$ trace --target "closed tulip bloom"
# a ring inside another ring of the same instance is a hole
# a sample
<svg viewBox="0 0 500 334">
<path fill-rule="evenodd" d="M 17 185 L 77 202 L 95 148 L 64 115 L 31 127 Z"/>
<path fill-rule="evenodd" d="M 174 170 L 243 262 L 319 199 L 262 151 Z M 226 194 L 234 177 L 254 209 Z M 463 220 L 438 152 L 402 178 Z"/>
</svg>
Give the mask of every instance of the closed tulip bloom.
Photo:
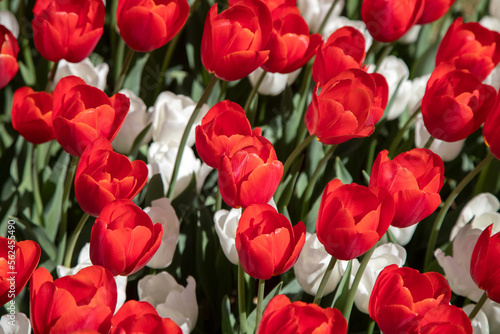
<svg viewBox="0 0 500 334">
<path fill-rule="evenodd" d="M 221 155 L 226 152 L 229 138 L 234 135 L 248 136 L 253 135 L 257 136 L 262 134 L 260 128 L 252 129 L 250 124 L 242 107 L 236 103 L 232 102 L 228 100 L 224 100 L 213 106 L 203 118 L 200 125 L 196 127 L 196 148 L 200 157 L 205 163 L 211 167 L 218 169 L 219 167 Z"/>
<path fill-rule="evenodd" d="M 11 111 L 13 128 L 17 131 L 28 141 L 35 144 L 43 143 L 55 139 L 52 123 L 53 95 L 45 92 L 35 92 L 31 87 L 21 87 L 14 92 L 12 109 Z"/>
<path fill-rule="evenodd" d="M 295 263 L 305 242 L 305 226 L 302 221 L 293 227 L 285 216 L 277 212 L 275 208 L 268 204 L 254 204 L 245 209 L 240 219 L 236 233 L 235 243 L 240 263 L 244 271 L 252 277 L 259 279 L 269 279 L 273 276 L 279 275 L 289 270 Z"/>
<path fill-rule="evenodd" d="M 2 74 L 0 77 L 0 89 L 6 86 L 12 79 L 16 74 L 19 68 L 17 60 L 17 56 L 19 52 L 19 46 L 16 39 L 12 33 L 8 29 L 2 25 L 0 25 L 0 73 Z"/>
<path fill-rule="evenodd" d="M 9 301 L 14 299 L 15 296 L 19 294 L 25 286 L 32 275 L 39 262 L 41 251 L 40 246 L 35 242 L 31 240 L 27 240 L 18 242 L 9 238 L 0 237 L 0 305 L 4 305 Z M 14 225 L 9 224 L 9 235 L 12 230 L 10 227 Z"/>
<path fill-rule="evenodd" d="M 94 49 L 103 33 L 103 29 L 105 13 L 105 7 L 102 0 L 91 0 L 87 1 L 75 0 L 37 0 L 33 9 L 34 17 L 32 21 L 34 43 L 36 48 L 45 59 L 56 62 L 62 59 L 75 63 L 81 61 L 90 55 Z"/>
<path fill-rule="evenodd" d="M 100 333 L 107 333 L 111 326 L 111 318 L 114 312 L 117 298 L 116 291 L 116 284 L 112 274 L 104 268 L 99 266 L 91 266 L 81 270 L 75 275 L 67 276 L 54 280 L 48 270 L 42 267 L 38 268 L 33 274 L 30 284 L 30 302 L 31 314 L 30 319 L 35 334 L 58 333 L 69 333 L 79 330 L 94 330 Z"/>
<path fill-rule="evenodd" d="M 429 310 L 441 305 L 448 305 L 450 301 L 451 292 L 446 280 L 441 274 L 433 272 L 428 272 L 421 274 L 417 270 L 407 267 L 399 268 L 394 264 L 386 267 L 379 275 L 372 292 L 369 303 L 369 314 L 372 319 L 376 321 L 381 331 L 387 334 L 412 333 L 412 330 L 418 327 L 419 322 Z"/>
<path fill-rule="evenodd" d="M 347 322 L 340 311 L 335 308 L 322 308 L 315 304 L 298 301 L 292 303 L 286 295 L 277 295 L 268 303 L 257 331 L 257 334 L 292 333 L 302 334 L 303 333 L 322 333 L 343 334 L 347 333 Z"/>
<path fill-rule="evenodd" d="M 113 151 L 110 143 L 104 138 L 100 138 L 91 144 L 80 158 L 75 175 L 75 196 L 83 211 L 92 216 L 98 217 L 102 209 L 109 203 L 117 199 L 133 199 L 146 184 L 148 173 L 147 165 L 141 160 L 131 161 L 125 156 Z"/>
<path fill-rule="evenodd" d="M 393 220 L 391 225 L 402 228 L 414 225 L 434 212 L 441 202 L 441 198 L 439 193 L 444 183 L 444 165 L 440 157 L 428 149 L 419 149 L 417 148 L 397 155 L 393 160 L 389 160 L 387 150 L 381 151 L 378 155 L 374 163 L 370 177 L 370 187 L 381 187 L 387 189 L 392 195 L 394 199 L 395 211 Z"/>
<path fill-rule="evenodd" d="M 362 2 L 361 13 L 361 17 L 374 39 L 380 42 L 392 42 L 397 40 L 413 27 L 419 20 L 423 12 L 425 0 L 411 0 L 407 1 L 391 0 L 366 0 Z"/>
<path fill-rule="evenodd" d="M 202 38 L 201 51 L 201 60 L 208 72 L 213 73 L 219 78 L 228 81 L 233 81 L 245 77 L 263 64 L 268 58 L 269 50 L 265 49 L 272 30 L 272 19 L 268 7 L 262 2 L 258 0 L 241 0 L 219 14 L 217 12 L 217 4 L 212 6 L 206 19 Z"/>
<path fill-rule="evenodd" d="M 310 134 L 315 134 L 321 143 L 332 145 L 342 143 L 353 138 L 367 137 L 373 133 L 375 125 L 382 116 L 388 100 L 388 87 L 384 77 L 377 73 L 369 74 L 359 69 L 348 69 L 321 86 L 317 84 L 314 90 L 313 99 L 307 110 L 305 117 L 305 124 Z"/>
<path fill-rule="evenodd" d="M 482 130 L 485 143 L 490 149 L 491 153 L 498 159 L 500 159 L 500 132 L 498 131 L 500 124 L 500 98 L 498 98 L 493 108 L 487 116 Z"/>
<path fill-rule="evenodd" d="M 489 30 L 476 22 L 463 23 L 463 19 L 459 16 L 449 28 L 440 45 L 436 57 L 436 68 L 440 63 L 449 62 L 459 69 L 465 69 L 469 71 L 478 78 L 479 81 L 484 80 L 500 61 L 500 35 L 498 32 Z"/>
<path fill-rule="evenodd" d="M 102 136 L 112 142 L 123 123 L 129 109 L 130 101 L 125 95 L 118 93 L 110 97 L 97 88 L 88 85 L 80 78 L 73 76 L 62 78 L 54 90 L 54 97 L 53 114 L 52 112 L 54 130 L 57 140 L 68 153 L 74 156 L 80 156 L 88 145 L 96 139 Z"/>
<path fill-rule="evenodd" d="M 360 31 L 351 26 L 345 26 L 337 30 L 329 36 L 326 42 L 318 50 L 313 64 L 312 75 L 315 82 L 322 86 L 330 79 L 338 75 L 344 70 L 352 68 L 360 68 L 364 60 L 366 54 L 365 49 L 365 39 Z"/>
<path fill-rule="evenodd" d="M 154 224 L 149 216 L 129 199 L 123 199 L 112 202 L 105 206 L 92 228 L 90 243 L 90 259 L 94 265 L 100 265 L 108 269 L 114 276 L 119 275 L 131 275 L 144 267 L 153 256 L 160 246 L 163 230 L 161 222 Z"/>
<path fill-rule="evenodd" d="M 323 193 L 316 222 L 316 230 L 319 241 L 325 246 L 326 251 L 334 257 L 341 260 L 351 260 L 365 253 L 377 243 L 387 230 L 392 220 L 394 213 L 394 202 L 388 190 L 362 186 L 357 184 L 344 184 L 337 178 L 328 183 Z"/>
<path fill-rule="evenodd" d="M 422 14 L 420 18 L 417 22 L 417 24 L 421 25 L 429 23 L 437 20 L 443 16 L 455 2 L 455 0 L 424 0 L 424 8 Z"/>
<path fill-rule="evenodd" d="M 452 142 L 464 139 L 479 129 L 494 106 L 496 96 L 496 92 L 494 88 L 488 85 L 483 84 L 473 75 L 467 71 L 454 69 L 453 65 L 445 63 L 436 68 L 428 82 L 425 94 L 423 98 L 421 107 L 424 123 L 427 129 L 432 136 L 443 141 Z"/>
</svg>

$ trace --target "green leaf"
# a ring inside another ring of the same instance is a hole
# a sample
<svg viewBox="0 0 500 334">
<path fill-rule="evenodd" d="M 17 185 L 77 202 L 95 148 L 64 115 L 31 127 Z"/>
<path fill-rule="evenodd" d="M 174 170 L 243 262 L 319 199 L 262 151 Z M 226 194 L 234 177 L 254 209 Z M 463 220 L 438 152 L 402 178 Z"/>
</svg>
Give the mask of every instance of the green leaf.
<svg viewBox="0 0 500 334">
<path fill-rule="evenodd" d="M 348 264 L 345 272 L 339 284 L 336 289 L 335 296 L 332 302 L 331 307 L 334 307 L 340 310 L 343 310 L 346 302 L 348 293 L 349 293 L 350 281 L 352 266 L 352 259 Z"/>
<path fill-rule="evenodd" d="M 23 220 L 16 217 L 9 217 L 18 223 L 20 228 L 24 234 L 27 239 L 33 240 L 37 242 L 40 246 L 43 251 L 48 255 L 51 260 L 55 261 L 57 254 L 57 248 L 49 238 L 46 233 L 44 229 L 26 220 Z"/>
<path fill-rule="evenodd" d="M 22 76 L 26 86 L 34 86 L 36 82 L 36 78 L 35 73 L 32 72 L 22 61 L 18 61 L 19 67 L 19 68 L 21 75 Z"/>
<path fill-rule="evenodd" d="M 145 65 L 149 57 L 149 53 L 146 53 L 145 55 L 138 59 L 124 81 L 123 88 L 129 89 L 133 92 L 138 96 L 141 88 L 141 82 L 142 74 Z"/>
<path fill-rule="evenodd" d="M 229 298 L 226 294 L 223 298 L 221 305 L 221 318 L 222 316 L 221 323 L 221 329 L 223 334 L 233 334 L 234 332 L 234 326 L 236 322 L 236 320 L 234 316 L 231 312 L 231 307 Z"/>
<path fill-rule="evenodd" d="M 146 136 L 152 125 L 152 122 L 151 122 L 141 131 L 134 141 L 131 149 L 129 154 L 129 158 L 131 159 L 136 156 L 138 152 L 142 142 Z"/>
<path fill-rule="evenodd" d="M 343 184 L 349 184 L 353 182 L 353 179 L 351 175 L 345 166 L 345 163 L 337 156 L 335 160 L 334 169 L 335 169 L 336 177 L 341 180 Z"/>
<path fill-rule="evenodd" d="M 165 193 L 161 176 L 161 174 L 157 174 L 153 175 L 147 186 L 147 189 L 145 197 L 145 201 L 144 205 L 147 206 L 151 206 L 151 202 L 156 199 L 158 199 L 164 197 Z"/>
</svg>

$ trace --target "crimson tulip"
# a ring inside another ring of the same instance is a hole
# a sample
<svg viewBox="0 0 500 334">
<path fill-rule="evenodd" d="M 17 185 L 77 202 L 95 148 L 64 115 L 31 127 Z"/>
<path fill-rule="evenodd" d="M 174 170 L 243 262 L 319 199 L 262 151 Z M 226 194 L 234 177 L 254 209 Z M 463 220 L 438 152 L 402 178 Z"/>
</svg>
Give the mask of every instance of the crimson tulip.
<svg viewBox="0 0 500 334">
<path fill-rule="evenodd" d="M 35 144 L 43 143 L 55 139 L 52 122 L 53 95 L 45 92 L 35 92 L 31 87 L 21 87 L 14 92 L 12 109 L 11 111 L 13 128 L 23 136 L 28 141 Z"/>
<path fill-rule="evenodd" d="M 228 100 L 224 100 L 214 105 L 202 119 L 201 125 L 197 126 L 195 130 L 196 136 L 196 149 L 201 159 L 208 165 L 218 170 L 220 161 L 221 155 L 226 152 L 229 138 L 234 135 L 248 136 L 252 135 L 259 136 L 262 134 L 260 128 L 256 128 L 252 130 L 251 126 L 242 107 L 236 103 L 232 102 Z"/>
<path fill-rule="evenodd" d="M 261 204 L 268 203 L 274 194 L 281 180 L 283 172 L 283 164 L 278 160 L 273 146 L 268 140 L 261 136 L 231 136 L 228 142 L 229 149 L 227 154 L 222 155 L 219 167 L 219 173 L 218 177 L 221 196 L 228 205 L 235 208 L 241 207 L 245 208 L 252 204 Z"/>
<path fill-rule="evenodd" d="M 381 331 L 387 334 L 414 333 L 415 328 L 419 328 L 419 323 L 425 316 L 427 312 L 441 305 L 448 305 L 451 297 L 451 291 L 446 280 L 441 274 L 434 272 L 427 272 L 422 274 L 413 268 L 405 267 L 400 268 L 396 265 L 390 265 L 382 270 L 377 279 L 370 298 L 369 305 L 369 314 L 372 319 L 376 321 Z"/>
<path fill-rule="evenodd" d="M 441 202 L 439 193 L 444 183 L 444 165 L 442 160 L 438 155 L 427 149 L 421 149 L 417 148 L 410 151 L 401 153 L 392 160 L 389 160 L 387 150 L 380 152 L 375 160 L 370 177 L 370 187 L 381 187 L 387 189 L 392 195 L 394 199 L 395 209 L 395 213 L 391 225 L 402 228 L 414 225 L 434 212 Z"/>
<path fill-rule="evenodd" d="M 141 52 L 149 52 L 161 47 L 168 43 L 182 28 L 185 24 L 189 14 L 190 8 L 187 0 L 119 0 L 117 8 L 117 23 L 121 36 L 125 42 L 131 49 Z"/>
<path fill-rule="evenodd" d="M 0 237 L 0 305 L 3 305 L 14 298 L 25 286 L 32 275 L 39 262 L 41 251 L 40 246 L 35 242 L 31 240 L 17 242 L 13 239 Z M 9 235 L 13 231 L 10 227 L 14 225 L 8 224 Z"/>
<path fill-rule="evenodd" d="M 395 0 L 364 0 L 361 9 L 361 17 L 372 37 L 379 42 L 391 42 L 395 41 L 401 37 L 417 23 L 423 12 L 425 0 L 409 0 L 405 1 Z"/>
<path fill-rule="evenodd" d="M 464 69 L 469 71 L 478 78 L 479 81 L 484 80 L 500 61 L 500 35 L 498 32 L 489 30 L 476 22 L 463 23 L 462 17 L 458 17 L 452 24 L 443 38 L 439 47 L 436 57 L 436 67 L 442 63 L 449 62 L 459 69 Z"/>
<path fill-rule="evenodd" d="M 124 121 L 129 109 L 130 104 L 130 100 L 123 94 L 118 93 L 109 98 L 106 94 L 97 88 L 87 85 L 80 77 L 70 76 L 61 79 L 55 88 L 54 93 L 54 101 L 52 117 L 54 130 L 57 140 L 68 153 L 75 156 L 80 156 L 88 145 L 96 139 L 100 137 L 104 137 L 111 141 L 113 140 Z"/>
<path fill-rule="evenodd" d="M 102 266 L 108 269 L 114 276 L 119 275 L 127 276 L 132 274 L 143 268 L 153 256 L 160 246 L 163 228 L 161 223 L 154 224 L 148 214 L 128 199 L 119 199 L 108 204 L 103 208 L 92 228 L 90 242 L 90 258 L 93 264 Z"/>
<path fill-rule="evenodd" d="M 125 156 L 113 151 L 110 143 L 104 138 L 99 138 L 86 148 L 80 159 L 76 170 L 74 183 L 75 187 L 75 196 L 83 211 L 92 216 L 97 217 L 105 206 L 117 199 L 131 199 L 135 197 L 147 182 L 148 172 L 147 165 L 141 160 L 131 161 Z"/>
<path fill-rule="evenodd" d="M 64 59 L 69 62 L 76 63 L 81 61 L 90 55 L 94 49 L 103 33 L 103 29 L 105 13 L 105 8 L 102 0 L 89 0 L 85 1 L 77 0 L 37 0 L 33 9 L 34 17 L 32 21 L 34 43 L 36 48 L 45 59 L 56 62 Z"/>
<path fill-rule="evenodd" d="M 455 0 L 424 0 L 424 8 L 421 16 L 417 23 L 421 25 L 429 23 L 437 20 L 446 14 L 450 7 L 454 4 Z"/>
<path fill-rule="evenodd" d="M 268 303 L 257 331 L 257 334 L 294 333 L 300 334 L 311 333 L 322 333 L 343 334 L 347 333 L 347 322 L 338 309 L 334 308 L 322 308 L 315 304 L 298 301 L 292 303 L 286 295 L 278 295 L 271 299 Z"/>
<path fill-rule="evenodd" d="M 484 123 L 487 116 L 494 106 L 496 95 L 495 89 L 489 85 L 483 84 L 472 74 L 465 70 L 454 69 L 454 66 L 448 63 L 443 63 L 434 70 L 427 84 L 426 90 L 421 105 L 421 110 L 425 126 L 431 135 L 436 138 L 448 142 L 452 142 L 467 138 L 471 134 L 477 130 Z"/>
<path fill-rule="evenodd" d="M 278 213 L 275 208 L 268 204 L 254 204 L 249 206 L 244 210 L 237 227 L 235 242 L 240 264 L 245 272 L 252 277 L 259 279 L 269 279 L 273 276 L 279 275 L 289 270 L 295 263 L 305 242 L 305 226 L 303 221 L 292 227 L 288 219 L 283 215 Z"/>
<path fill-rule="evenodd" d="M 388 100 L 388 86 L 383 76 L 376 73 L 369 74 L 360 69 L 348 69 L 321 86 L 317 84 L 314 90 L 313 99 L 307 110 L 305 117 L 305 124 L 310 134 L 314 134 L 322 143 L 332 145 L 342 143 L 353 138 L 367 137 L 373 133 L 375 125 L 382 116 Z"/>
<path fill-rule="evenodd" d="M 497 97 L 497 99 L 493 108 L 489 113 L 486 119 L 482 130 L 485 143 L 490 148 L 490 152 L 498 159 L 500 159 L 500 133 L 498 130 L 500 126 L 500 98 Z"/>
<path fill-rule="evenodd" d="M 218 15 L 217 10 L 217 4 L 212 6 L 206 19 L 202 38 L 201 51 L 201 60 L 207 71 L 226 81 L 232 81 L 240 79 L 246 76 L 262 65 L 268 58 L 269 50 L 265 49 L 272 30 L 272 19 L 268 7 L 262 2 L 258 0 L 240 0 Z"/>
<path fill-rule="evenodd" d="M 19 46 L 16 39 L 12 33 L 8 29 L 2 25 L 0 25 L 0 89 L 6 86 L 12 79 L 18 71 L 19 67 L 17 61 L 17 56 L 19 52 Z"/>
<path fill-rule="evenodd" d="M 417 327 L 409 333 L 414 334 L 472 334 L 473 331 L 471 322 L 464 310 L 456 306 L 443 304 L 428 310 L 420 320 Z"/>
<path fill-rule="evenodd" d="M 115 281 L 112 274 L 104 268 L 99 266 L 91 266 L 82 269 L 74 275 L 67 276 L 54 280 L 46 268 L 40 267 L 34 272 L 30 283 L 30 307 L 31 313 L 30 320 L 35 334 L 59 333 L 69 333 L 79 330 L 94 330 L 100 333 L 107 333 L 111 326 L 111 318 L 115 309 L 117 300 L 117 290 Z"/>
<path fill-rule="evenodd" d="M 325 43 L 318 50 L 313 64 L 312 75 L 315 82 L 322 86 L 329 80 L 347 69 L 354 68 L 360 68 L 365 58 L 365 40 L 363 34 L 353 27 L 346 26 L 336 30 L 330 35 Z"/>
</svg>

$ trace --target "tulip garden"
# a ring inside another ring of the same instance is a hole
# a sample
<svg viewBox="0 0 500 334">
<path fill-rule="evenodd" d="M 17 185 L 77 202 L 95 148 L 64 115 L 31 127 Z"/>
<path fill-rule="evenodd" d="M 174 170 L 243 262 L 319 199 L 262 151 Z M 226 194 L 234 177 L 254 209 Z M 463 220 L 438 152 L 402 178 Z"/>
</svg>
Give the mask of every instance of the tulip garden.
<svg viewBox="0 0 500 334">
<path fill-rule="evenodd" d="M 500 1 L 496 0 L 76 0 L 0 0 L 0 279 L 0 333 L 26 334 L 99 333 L 304 333 L 467 334 L 500 333 L 500 130 Z"/>
</svg>

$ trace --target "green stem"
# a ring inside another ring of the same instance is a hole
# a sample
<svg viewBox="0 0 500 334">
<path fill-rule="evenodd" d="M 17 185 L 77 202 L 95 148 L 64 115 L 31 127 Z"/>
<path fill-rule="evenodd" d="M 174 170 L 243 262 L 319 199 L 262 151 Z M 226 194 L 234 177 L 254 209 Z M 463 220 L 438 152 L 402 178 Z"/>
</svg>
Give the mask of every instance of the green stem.
<svg viewBox="0 0 500 334">
<path fill-rule="evenodd" d="M 40 192 L 39 179 L 37 159 L 38 151 L 38 146 L 31 144 L 32 150 L 32 184 L 34 201 L 38 212 L 41 224 L 43 226 L 45 225 L 44 216 L 43 203 Z"/>
<path fill-rule="evenodd" d="M 300 154 L 310 143 L 315 137 L 314 135 L 311 135 L 308 137 L 299 144 L 290 155 L 285 162 L 284 167 L 283 177 L 282 180 L 284 180 L 288 170 L 291 166 L 292 164 L 295 160 Z"/>
<path fill-rule="evenodd" d="M 32 57 L 31 48 L 29 43 L 29 39 L 26 35 L 26 31 L 28 31 L 26 26 L 25 7 L 25 2 L 20 0 L 18 10 L 18 20 L 20 27 L 20 45 L 23 51 L 23 55 L 25 63 L 33 77 L 33 82 L 25 82 L 26 85 L 34 85 L 36 82 L 36 71 Z"/>
<path fill-rule="evenodd" d="M 262 311 L 264 295 L 265 285 L 265 280 L 261 279 L 259 279 L 258 292 L 258 299 L 256 311 L 256 317 L 255 328 L 257 331 L 259 323 L 262 317 Z"/>
<path fill-rule="evenodd" d="M 453 202 L 460 193 L 477 174 L 495 158 L 489 151 L 487 155 L 471 172 L 469 172 L 464 178 L 450 194 L 446 200 L 443 206 L 439 212 L 434 223 L 427 247 L 424 266 L 426 272 L 429 267 L 435 249 L 438 236 L 441 227 L 444 220 L 444 218 L 447 213 Z"/>
<path fill-rule="evenodd" d="M 218 79 L 215 75 L 212 75 L 209 82 L 189 119 L 183 134 L 178 150 L 168 190 L 166 195 L 171 201 L 173 196 L 174 191 L 181 162 L 182 157 L 187 140 L 192 127 L 203 105 L 207 100 L 212 90 Z"/>
<path fill-rule="evenodd" d="M 434 141 L 435 138 L 432 136 L 430 136 L 426 143 L 424 147 L 426 149 L 430 149 L 431 146 Z"/>
<path fill-rule="evenodd" d="M 297 134 L 297 145 L 303 141 L 307 133 L 307 129 L 305 125 L 304 118 L 307 110 L 306 105 L 309 94 L 312 78 L 312 68 L 313 62 L 309 61 L 306 68 L 304 75 L 300 92 L 300 98 L 297 110 L 301 112 L 301 120 Z"/>
<path fill-rule="evenodd" d="M 238 266 L 238 303 L 239 309 L 240 329 L 240 333 L 242 334 L 246 334 L 247 332 L 247 319 L 246 312 L 245 289 L 245 278 L 244 276 L 245 274 L 241 265 L 240 263 Z"/>
<path fill-rule="evenodd" d="M 126 56 L 120 73 L 117 80 L 113 94 L 116 94 L 122 87 L 127 73 L 132 61 L 135 52 L 133 49 L 129 48 Z"/>
<path fill-rule="evenodd" d="M 394 42 L 385 46 L 380 57 L 376 60 L 374 73 L 375 72 L 377 72 L 380 66 L 380 65 L 387 55 L 389 55 L 393 48 L 395 44 L 395 42 Z"/>
<path fill-rule="evenodd" d="M 221 188 L 217 187 L 216 202 L 215 212 L 221 210 L 222 206 L 222 198 L 221 194 L 220 189 Z"/>
<path fill-rule="evenodd" d="M 488 297 L 486 292 L 484 292 L 480 299 L 473 309 L 469 315 L 469 319 L 472 321 L 481 309 L 485 303 L 487 301 Z"/>
<path fill-rule="evenodd" d="M 165 79 L 166 70 L 167 70 L 171 60 L 174 52 L 179 40 L 181 35 L 181 31 L 179 31 L 179 32 L 169 43 L 169 45 L 161 68 L 157 86 L 154 96 L 158 96 L 161 91 L 162 91 Z"/>
<path fill-rule="evenodd" d="M 420 112 L 419 110 L 420 108 L 420 103 L 418 103 L 414 110 L 412 114 L 406 122 L 403 127 L 397 134 L 389 148 L 389 156 L 394 157 L 398 148 L 399 145 L 404 135 L 413 123 L 413 122 Z"/>
<path fill-rule="evenodd" d="M 375 40 L 374 39 L 370 47 L 366 53 L 365 58 L 365 62 L 371 54 L 375 52 L 375 49 L 382 43 Z"/>
<path fill-rule="evenodd" d="M 81 218 L 71 236 L 67 245 L 65 257 L 64 262 L 64 266 L 67 267 L 71 267 L 71 262 L 75 246 L 79 236 L 85 224 L 89 217 L 88 213 L 84 213 Z"/>
<path fill-rule="evenodd" d="M 333 270 L 337 261 L 336 257 L 331 257 L 331 259 L 328 265 L 324 275 L 321 281 L 316 294 L 313 302 L 318 305 L 320 305 L 321 300 L 323 296 L 326 286 Z"/>
<path fill-rule="evenodd" d="M 374 320 L 370 320 L 370 322 L 367 328 L 367 329 L 366 333 L 368 334 L 372 334 L 374 330 L 376 322 Z"/>
<path fill-rule="evenodd" d="M 331 5 L 328 12 L 327 13 L 320 26 L 318 32 L 319 33 L 321 34 L 329 18 L 333 12 L 334 9 L 338 1 L 339 0 L 334 0 Z"/>
<path fill-rule="evenodd" d="M 122 38 L 121 37 L 118 41 L 118 45 L 115 52 L 115 63 L 114 74 L 115 84 L 116 84 L 122 68 L 123 68 L 123 60 L 125 49 L 126 44 Z"/>
<path fill-rule="evenodd" d="M 249 110 L 252 101 L 257 93 L 259 88 L 267 73 L 267 71 L 263 71 L 255 85 L 253 87 L 248 97 L 244 106 L 244 110 L 247 114 L 247 117 L 250 123 L 250 124 L 254 125 L 256 113 L 254 110 Z"/>
<path fill-rule="evenodd" d="M 57 70 L 58 64 L 58 62 L 54 62 L 50 72 L 49 75 L 48 80 L 46 84 L 45 91 L 48 92 L 52 91 L 52 84 L 54 80 L 55 75 Z"/>
<path fill-rule="evenodd" d="M 344 309 L 343 315 L 349 324 L 349 320 L 354 302 L 355 295 L 357 290 L 363 274 L 367 266 L 369 261 L 373 254 L 377 246 L 377 243 L 365 254 L 356 274 L 352 285 L 348 293 L 346 303 Z"/>
</svg>

